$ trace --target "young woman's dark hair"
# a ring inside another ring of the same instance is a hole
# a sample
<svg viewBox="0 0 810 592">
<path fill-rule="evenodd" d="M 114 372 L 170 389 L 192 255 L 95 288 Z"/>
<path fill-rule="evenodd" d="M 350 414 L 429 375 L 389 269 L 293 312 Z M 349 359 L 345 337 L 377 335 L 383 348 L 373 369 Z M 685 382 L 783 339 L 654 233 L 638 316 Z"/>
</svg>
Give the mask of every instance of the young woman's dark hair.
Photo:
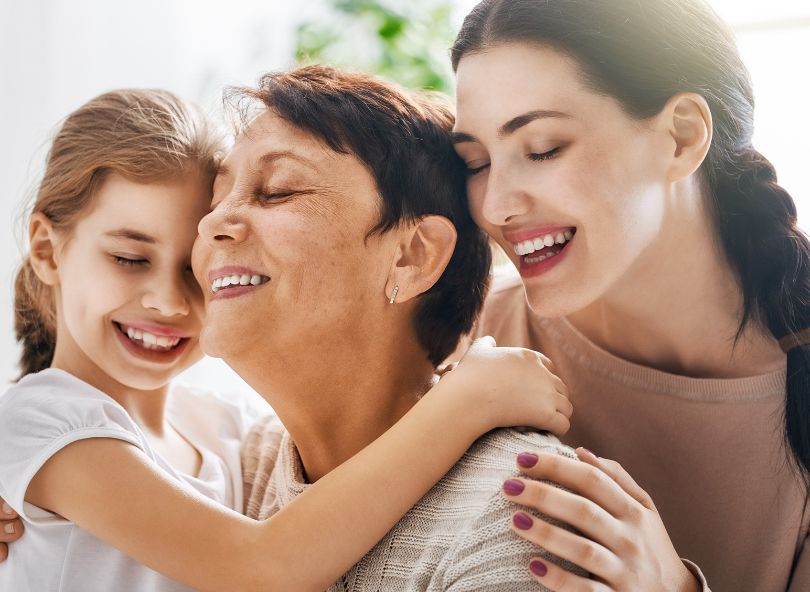
<svg viewBox="0 0 810 592">
<path fill-rule="evenodd" d="M 452 62 L 455 69 L 465 54 L 485 51 L 489 47 L 514 42 L 549 46 L 576 59 L 589 86 L 597 92 L 616 98 L 629 115 L 642 119 L 657 115 L 672 96 L 682 91 L 703 95 L 711 110 L 714 130 L 713 142 L 700 171 L 717 235 L 740 284 L 743 300 L 738 339 L 749 322 L 762 323 L 787 350 L 787 387 L 784 419 L 785 436 L 796 465 L 806 485 L 810 482 L 810 346 L 790 346 L 800 331 L 810 327 L 810 242 L 797 226 L 797 211 L 791 196 L 778 184 L 773 166 L 752 145 L 754 101 L 749 75 L 740 57 L 731 32 L 703 0 L 484 0 L 467 16 L 452 49 Z"/>
</svg>

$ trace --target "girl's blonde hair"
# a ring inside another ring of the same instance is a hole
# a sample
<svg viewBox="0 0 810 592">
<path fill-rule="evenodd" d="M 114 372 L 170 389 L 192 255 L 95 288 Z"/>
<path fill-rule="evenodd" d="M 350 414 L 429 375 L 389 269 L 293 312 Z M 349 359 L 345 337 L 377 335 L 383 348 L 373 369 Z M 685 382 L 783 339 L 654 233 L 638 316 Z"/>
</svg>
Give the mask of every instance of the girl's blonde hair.
<svg viewBox="0 0 810 592">
<path fill-rule="evenodd" d="M 88 211 L 95 194 L 107 175 L 112 171 L 138 183 L 154 183 L 197 171 L 213 178 L 223 147 L 222 136 L 216 132 L 202 112 L 168 91 L 145 89 L 123 89 L 105 93 L 89 101 L 67 117 L 53 140 L 47 159 L 46 169 L 36 195 L 31 214 L 40 213 L 47 217 L 57 231 L 70 232 L 80 217 Z M 38 279 L 27 255 L 17 273 L 15 283 L 15 331 L 17 340 L 23 347 L 20 363 L 22 376 L 45 369 L 51 365 L 56 339 L 56 313 L 53 289 Z"/>
</svg>

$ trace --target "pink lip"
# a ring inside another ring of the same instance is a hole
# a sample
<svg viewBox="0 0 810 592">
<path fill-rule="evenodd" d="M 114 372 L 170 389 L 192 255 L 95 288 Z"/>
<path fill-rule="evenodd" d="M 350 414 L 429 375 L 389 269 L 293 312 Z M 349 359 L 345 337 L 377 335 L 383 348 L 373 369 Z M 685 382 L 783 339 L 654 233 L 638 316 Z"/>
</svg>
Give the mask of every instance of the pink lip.
<svg viewBox="0 0 810 592">
<path fill-rule="evenodd" d="M 240 266 L 225 266 L 209 271 L 208 278 L 210 284 L 218 278 L 231 275 L 250 275 L 248 276 L 258 275 L 267 277 L 267 275 L 261 272 Z"/>
<path fill-rule="evenodd" d="M 549 226 L 545 227 L 537 227 L 533 228 L 507 231 L 503 233 L 504 238 L 513 244 L 517 244 L 527 240 L 534 239 L 542 236 L 549 235 L 556 236 L 556 234 L 570 230 L 572 231 L 577 228 L 573 226 Z"/>
<path fill-rule="evenodd" d="M 147 332 L 157 336 L 162 336 L 174 338 L 188 338 L 193 337 L 193 334 L 178 329 L 174 327 L 164 325 L 149 323 L 144 323 L 121 321 L 114 321 L 120 325 L 132 328 L 143 332 Z"/>
</svg>

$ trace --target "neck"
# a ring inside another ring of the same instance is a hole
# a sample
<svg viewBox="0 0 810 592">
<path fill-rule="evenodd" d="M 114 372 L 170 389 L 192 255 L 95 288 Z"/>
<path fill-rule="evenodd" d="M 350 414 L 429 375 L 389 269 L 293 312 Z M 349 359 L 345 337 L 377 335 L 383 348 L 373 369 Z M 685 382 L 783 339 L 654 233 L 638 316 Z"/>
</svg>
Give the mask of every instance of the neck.
<svg viewBox="0 0 810 592">
<path fill-rule="evenodd" d="M 401 418 L 431 386 L 434 368 L 412 334 L 409 314 L 398 328 L 386 325 L 386 334 L 370 337 L 344 339 L 331 343 L 327 340 L 311 340 L 299 349 L 274 348 L 272 354 L 265 352 L 252 360 L 236 354 L 234 364 L 229 363 L 273 408 L 290 434 L 298 450 L 309 482 L 316 481 L 371 443 Z"/>
<path fill-rule="evenodd" d="M 750 322 L 741 336 L 737 339 L 744 302 L 738 281 L 728 263 L 695 180 L 678 186 L 658 239 L 620 280 L 601 299 L 568 317 L 572 324 L 597 345 L 626 360 L 673 373 L 697 377 L 730 378 L 750 376 L 778 370 L 785 364 L 784 357 L 775 339 L 754 321 Z"/>
<path fill-rule="evenodd" d="M 138 389 L 125 385 L 110 376 L 92 360 L 86 357 L 74 342 L 69 344 L 69 337 L 57 338 L 52 367 L 65 371 L 103 392 L 123 407 L 133 419 L 145 432 L 158 437 L 162 436 L 167 426 L 165 419 L 165 408 L 169 390 L 168 384 L 149 389 Z M 66 335 L 67 330 L 57 331 L 60 336 Z"/>
</svg>

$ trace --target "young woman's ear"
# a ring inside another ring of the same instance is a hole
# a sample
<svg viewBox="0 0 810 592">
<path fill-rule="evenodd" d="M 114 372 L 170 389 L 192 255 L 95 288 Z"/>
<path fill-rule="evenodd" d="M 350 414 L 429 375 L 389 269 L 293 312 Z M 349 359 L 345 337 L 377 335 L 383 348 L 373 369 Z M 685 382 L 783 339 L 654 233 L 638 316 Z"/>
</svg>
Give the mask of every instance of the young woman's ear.
<svg viewBox="0 0 810 592">
<path fill-rule="evenodd" d="M 713 130 L 712 115 L 706 99 L 697 93 L 679 93 L 670 98 L 659 116 L 664 127 L 673 141 L 670 157 L 669 176 L 670 181 L 678 181 L 691 175 L 699 169 L 705 158 L 711 145 Z"/>
<path fill-rule="evenodd" d="M 56 233 L 51 222 L 44 214 L 37 212 L 32 215 L 29 228 L 30 250 L 29 257 L 32 268 L 39 279 L 47 285 L 53 286 L 58 284 L 58 271 L 56 257 Z"/>
<path fill-rule="evenodd" d="M 455 248 L 457 234 L 454 226 L 445 216 L 431 215 L 422 218 L 408 228 L 403 234 L 390 270 L 385 295 L 390 299 L 396 287 L 395 302 L 405 302 L 427 291 L 438 281 L 448 264 Z"/>
</svg>

